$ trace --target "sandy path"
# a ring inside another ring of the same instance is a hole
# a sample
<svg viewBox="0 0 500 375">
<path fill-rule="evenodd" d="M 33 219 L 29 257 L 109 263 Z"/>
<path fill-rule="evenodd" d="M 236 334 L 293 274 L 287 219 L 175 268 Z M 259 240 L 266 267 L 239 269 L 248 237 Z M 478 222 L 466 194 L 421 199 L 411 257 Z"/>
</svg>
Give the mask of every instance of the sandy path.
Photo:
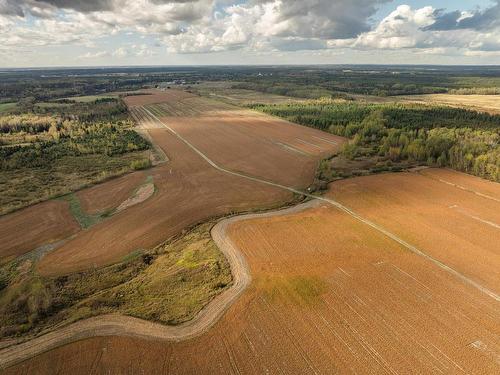
<svg viewBox="0 0 500 375">
<path fill-rule="evenodd" d="M 143 202 L 149 198 L 154 194 L 155 188 L 154 183 L 147 183 L 139 188 L 133 196 L 128 198 L 120 204 L 117 208 L 115 214 L 135 205 Z"/>
<path fill-rule="evenodd" d="M 64 345 L 84 339 L 97 336 L 126 336 L 147 339 L 170 341 L 174 342 L 191 339 L 204 333 L 214 325 L 250 284 L 251 277 L 248 265 L 243 255 L 226 233 L 229 226 L 238 221 L 261 217 L 266 217 L 286 215 L 302 211 L 317 206 L 319 202 L 315 200 L 286 209 L 260 214 L 251 214 L 241 215 L 220 221 L 211 229 L 211 236 L 228 261 L 231 269 L 233 280 L 232 286 L 217 296 L 192 320 L 177 326 L 168 326 L 132 317 L 115 314 L 102 315 L 80 321 L 25 342 L 10 346 L 0 351 L 0 368 L 6 368 L 45 352 Z"/>
</svg>

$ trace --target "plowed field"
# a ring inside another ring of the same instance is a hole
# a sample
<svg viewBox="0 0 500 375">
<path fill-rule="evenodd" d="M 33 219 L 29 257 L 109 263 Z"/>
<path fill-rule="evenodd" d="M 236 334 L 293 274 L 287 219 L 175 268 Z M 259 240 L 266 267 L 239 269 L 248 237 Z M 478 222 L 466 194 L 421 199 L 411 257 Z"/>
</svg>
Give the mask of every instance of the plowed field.
<svg viewBox="0 0 500 375">
<path fill-rule="evenodd" d="M 159 110 L 155 107 L 135 106 L 131 109 L 137 119 L 145 124 L 142 128 L 148 132 L 153 142 L 165 152 L 170 161 L 150 170 L 157 189 L 155 195 L 146 201 L 121 212 L 81 233 L 43 258 L 37 269 L 44 275 L 59 275 L 113 263 L 135 250 L 152 247 L 174 235 L 178 234 L 187 227 L 211 217 L 245 210 L 262 208 L 280 204 L 292 198 L 292 193 L 218 171 L 167 129 L 161 122 L 168 124 L 224 168 L 296 187 L 305 188 L 312 182 L 316 166 L 321 158 L 339 148 L 344 139 L 311 129 L 211 100 L 200 98 L 185 92 L 171 90 L 166 92 L 125 98 L 129 104 L 161 101 L 179 110 L 194 108 L 203 108 L 203 116 L 199 113 L 192 117 L 166 116 L 159 121 L 150 114 Z M 132 174 L 124 177 L 119 181 L 110 181 L 78 195 L 84 198 L 86 209 L 109 207 L 108 201 L 115 199 L 120 188 L 135 185 L 131 182 L 136 176 Z M 305 151 L 301 153 L 282 147 L 285 143 Z M 186 106 L 186 100 L 190 100 L 193 107 Z"/>
<path fill-rule="evenodd" d="M 51 351 L 10 369 L 6 374 L 53 373 L 109 373 L 205 374 L 222 373 L 249 374 L 278 373 L 446 373 L 497 373 L 500 369 L 498 358 L 500 351 L 499 330 L 500 312 L 498 302 L 425 258 L 409 251 L 374 229 L 325 203 L 314 202 L 305 205 L 302 212 L 283 215 L 264 215 L 258 218 L 236 222 L 229 227 L 229 236 L 246 258 L 253 278 L 251 286 L 216 325 L 203 336 L 182 343 L 164 343 L 124 337 L 95 338 L 81 341 Z M 426 189 L 434 181 L 419 175 L 400 174 L 376 176 L 381 179 L 389 178 L 387 201 L 393 200 L 389 187 L 394 184 L 404 185 L 405 179 L 422 178 Z M 440 213 L 439 201 L 425 196 L 424 188 L 422 200 L 428 207 L 434 206 L 435 211 L 427 211 L 427 216 Z M 368 178 L 358 178 L 341 183 L 358 183 Z M 440 244 L 422 249 L 434 252 Z M 478 228 L 472 226 L 467 233 L 472 236 Z M 338 195 L 335 183 L 333 194 Z M 366 192 L 358 195 L 361 200 Z"/>
<path fill-rule="evenodd" d="M 333 184 L 329 196 L 349 207 L 364 217 L 376 223 L 421 249 L 425 249 L 427 254 L 453 268 L 467 277 L 499 294 L 500 290 L 500 184 L 487 181 L 461 173 L 445 170 L 430 169 L 417 173 L 409 173 L 372 176 L 341 181 Z"/>
<path fill-rule="evenodd" d="M 80 227 L 78 223 L 72 216 L 69 211 L 68 202 L 58 200 L 40 203 L 5 216 L 0 217 L 0 262 L 12 256 L 19 256 L 38 247 L 64 239 L 79 231 Z"/>
<path fill-rule="evenodd" d="M 137 187 L 144 183 L 146 178 L 146 174 L 142 172 L 136 172 L 111 180 L 105 184 L 101 184 L 79 191 L 77 195 L 85 212 L 89 214 L 96 214 L 116 207 L 129 198 Z"/>
<path fill-rule="evenodd" d="M 132 373 L 174 374 L 353 373 L 458 373 L 491 374 L 500 372 L 500 303 L 498 299 L 500 276 L 500 198 L 498 185 L 456 172 L 431 169 L 413 173 L 387 174 L 343 180 L 332 184 L 326 196 L 346 206 L 341 210 L 326 202 L 313 201 L 292 212 L 279 212 L 233 221 L 227 229 L 228 238 L 246 259 L 252 278 L 250 286 L 209 331 L 198 337 L 177 343 L 146 340 L 142 335 L 85 339 L 49 351 L 7 370 L 6 374 L 42 374 L 65 373 L 79 374 Z M 60 274 L 111 262 L 139 247 L 154 244 L 209 216 L 270 205 L 290 198 L 290 191 L 242 178 L 215 168 L 188 144 L 193 145 L 223 168 L 290 186 L 306 186 L 313 173 L 307 169 L 342 142 L 338 138 L 251 112 L 219 106 L 215 102 L 169 91 L 163 102 L 141 102 L 132 109 L 156 144 L 165 151 L 170 161 L 150 171 L 159 192 L 144 202 L 128 209 L 80 234 L 43 258 L 38 269 L 44 274 Z M 190 114 L 186 102 L 199 104 L 200 111 Z M 188 142 L 184 142 L 166 128 L 166 124 Z"/>
</svg>

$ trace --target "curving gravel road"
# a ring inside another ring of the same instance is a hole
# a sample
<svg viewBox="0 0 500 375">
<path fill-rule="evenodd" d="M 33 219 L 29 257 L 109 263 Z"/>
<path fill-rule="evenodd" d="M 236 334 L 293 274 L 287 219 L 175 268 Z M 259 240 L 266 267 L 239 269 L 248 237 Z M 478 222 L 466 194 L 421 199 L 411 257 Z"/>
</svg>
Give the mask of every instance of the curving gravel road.
<svg viewBox="0 0 500 375">
<path fill-rule="evenodd" d="M 266 213 L 241 215 L 219 221 L 211 230 L 211 236 L 230 264 L 234 284 L 216 297 L 192 320 L 177 326 L 169 326 L 140 319 L 116 314 L 103 315 L 85 319 L 27 341 L 12 345 L 0 351 L 0 368 L 6 368 L 52 349 L 83 339 L 98 336 L 130 336 L 139 338 L 172 341 L 183 341 L 201 335 L 214 325 L 250 284 L 251 280 L 250 270 L 242 254 L 226 234 L 227 229 L 232 223 L 253 218 L 286 215 L 302 211 L 319 205 L 320 201 L 314 200 L 285 209 Z"/>
</svg>

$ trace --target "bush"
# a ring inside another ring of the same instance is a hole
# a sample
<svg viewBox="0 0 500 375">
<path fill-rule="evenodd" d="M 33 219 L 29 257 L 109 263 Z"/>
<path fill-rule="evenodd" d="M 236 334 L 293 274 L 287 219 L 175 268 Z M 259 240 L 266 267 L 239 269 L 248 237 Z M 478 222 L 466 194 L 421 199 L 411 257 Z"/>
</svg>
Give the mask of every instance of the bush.
<svg viewBox="0 0 500 375">
<path fill-rule="evenodd" d="M 150 159 L 140 159 L 142 160 L 138 160 L 132 161 L 130 165 L 132 169 L 136 170 L 140 170 L 149 168 L 153 165 L 152 164 Z"/>
</svg>

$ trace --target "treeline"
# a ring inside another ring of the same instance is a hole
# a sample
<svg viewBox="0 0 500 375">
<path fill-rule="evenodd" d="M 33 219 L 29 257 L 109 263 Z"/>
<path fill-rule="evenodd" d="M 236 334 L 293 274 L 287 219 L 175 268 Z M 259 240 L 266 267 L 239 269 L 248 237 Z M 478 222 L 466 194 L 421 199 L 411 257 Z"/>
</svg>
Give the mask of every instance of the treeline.
<svg viewBox="0 0 500 375">
<path fill-rule="evenodd" d="M 19 102 L 15 111 L 11 111 L 11 113 L 18 114 L 31 113 L 37 115 L 55 115 L 59 117 L 63 120 L 77 120 L 86 123 L 91 123 L 99 121 L 116 121 L 128 119 L 128 111 L 126 106 L 121 99 L 113 98 L 105 98 L 89 102 L 78 102 L 67 100 L 63 101 L 45 102 L 43 106 L 32 100 L 26 100 Z"/>
<path fill-rule="evenodd" d="M 52 125 L 57 127 L 61 120 L 51 116 L 41 116 L 26 114 L 21 115 L 11 115 L 0 117 L 0 133 L 15 133 L 24 132 L 30 134 L 36 134 L 48 131 Z"/>
<path fill-rule="evenodd" d="M 377 105 L 353 103 L 337 103 L 324 100 L 302 104 L 291 104 L 267 106 L 258 106 L 259 110 L 305 125 L 320 129 L 352 139 L 344 148 L 343 153 L 347 158 L 354 159 L 359 157 L 374 156 L 383 157 L 389 162 L 398 162 L 404 160 L 414 161 L 431 166 L 449 167 L 495 181 L 500 181 L 500 117 L 469 111 L 445 107 L 430 107 L 410 105 Z"/>
<path fill-rule="evenodd" d="M 441 106 L 431 106 L 415 104 L 367 104 L 356 102 L 346 102 L 327 99 L 316 100 L 299 104 L 286 104 L 270 106 L 262 105 L 252 107 L 276 116 L 285 117 L 291 121 L 321 129 L 326 130 L 333 125 L 356 127 L 370 114 L 375 111 L 382 112 L 388 128 L 413 129 L 443 127 L 469 127 L 475 129 L 500 129 L 500 115 L 491 115 L 470 110 Z"/>
<path fill-rule="evenodd" d="M 347 94 L 339 93 L 337 94 L 317 86 L 308 86 L 285 83 L 277 83 L 273 85 L 269 85 L 267 82 L 243 82 L 241 83 L 233 84 L 232 89 L 240 89 L 251 90 L 270 94 L 293 97 L 311 99 L 318 99 L 327 96 L 331 97 L 348 98 Z"/>
<path fill-rule="evenodd" d="M 476 87 L 472 88 L 466 88 L 452 89 L 448 90 L 449 95 L 450 94 L 459 95 L 500 95 L 500 87 L 489 87 L 481 88 Z"/>
<path fill-rule="evenodd" d="M 51 163 L 55 160 L 70 156 L 93 155 L 101 155 L 107 157 L 125 154 L 129 152 L 147 150 L 150 146 L 147 141 L 131 129 L 133 125 L 128 118 L 127 109 L 121 100 L 99 100 L 89 103 L 74 103 L 62 106 L 33 106 L 31 112 L 14 115 L 0 116 L 0 170 L 12 170 L 28 167 L 50 167 Z M 18 111 L 24 109 L 20 107 Z"/>
<path fill-rule="evenodd" d="M 49 167 L 54 160 L 69 156 L 93 155 L 112 156 L 124 154 L 129 152 L 145 150 L 150 147 L 149 143 L 135 132 L 127 129 L 122 129 L 120 125 L 111 123 L 98 123 L 88 127 L 78 123 L 54 131 L 52 140 L 44 140 L 26 145 L 18 145 L 6 147 L 0 147 L 0 170 L 12 170 L 29 167 Z M 62 123 L 67 126 L 68 122 Z"/>
</svg>

